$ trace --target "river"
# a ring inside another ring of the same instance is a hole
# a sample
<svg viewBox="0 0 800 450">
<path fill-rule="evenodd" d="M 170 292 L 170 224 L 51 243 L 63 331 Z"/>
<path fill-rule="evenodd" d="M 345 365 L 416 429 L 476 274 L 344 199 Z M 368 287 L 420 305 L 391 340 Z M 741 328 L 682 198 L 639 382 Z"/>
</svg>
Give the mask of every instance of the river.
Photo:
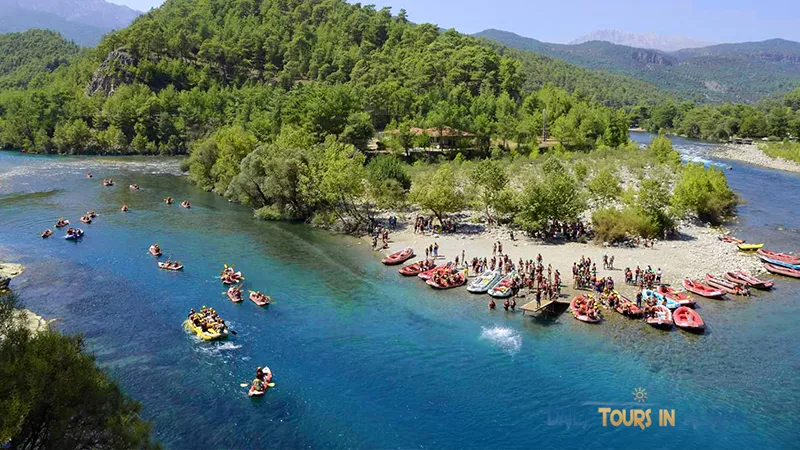
<svg viewBox="0 0 800 450">
<path fill-rule="evenodd" d="M 487 311 L 485 300 L 462 291 L 437 293 L 416 281 L 398 277 L 395 269 L 382 266 L 364 244 L 303 225 L 255 221 L 249 209 L 195 188 L 177 173 L 176 160 L 29 156 L 16 153 L 0 152 L 0 259 L 24 264 L 28 269 L 11 283 L 28 308 L 56 322 L 60 331 L 84 333 L 100 364 L 118 378 L 126 392 L 144 404 L 143 415 L 154 422 L 154 437 L 170 448 L 529 448 L 536 445 L 557 448 L 797 448 L 800 350 L 797 346 L 800 283 L 778 278 L 775 290 L 749 299 L 701 304 L 709 329 L 704 335 L 657 331 L 635 321 L 613 321 L 592 328 L 565 315 L 551 321 Z M 748 241 L 765 241 L 778 250 L 798 251 L 800 176 L 724 160 L 731 185 L 745 201 L 734 229 Z M 213 305 L 238 334 L 221 343 L 199 342 L 180 327 L 190 307 Z M 246 289 L 261 289 L 278 299 L 267 310 L 248 302 L 231 304 L 217 276 L 224 263 L 233 263 L 244 272 Z M 91 207 L 100 214 L 79 244 L 55 237 L 44 241 L 36 235 L 62 215 L 74 221 Z M 602 426 L 598 406 L 651 409 L 653 424 L 648 428 Z M 276 387 L 260 399 L 249 399 L 240 384 L 250 380 L 257 365 L 267 364 L 275 374 Z M 158 240 L 167 255 L 185 262 L 183 273 L 159 271 L 146 248 Z M 675 144 L 688 158 L 707 159 L 707 144 L 676 139 Z M 658 409 L 675 410 L 675 427 L 658 427 Z M 166 196 L 193 201 L 191 210 L 163 204 Z M 634 404 L 633 390 L 646 389 L 647 401 Z M 117 187 L 100 187 L 100 177 L 114 177 Z M 124 201 L 132 210 L 126 214 L 117 210 Z M 82 175 L 89 169 L 96 175 L 91 181 Z M 141 191 L 126 188 L 138 182 Z"/>
</svg>

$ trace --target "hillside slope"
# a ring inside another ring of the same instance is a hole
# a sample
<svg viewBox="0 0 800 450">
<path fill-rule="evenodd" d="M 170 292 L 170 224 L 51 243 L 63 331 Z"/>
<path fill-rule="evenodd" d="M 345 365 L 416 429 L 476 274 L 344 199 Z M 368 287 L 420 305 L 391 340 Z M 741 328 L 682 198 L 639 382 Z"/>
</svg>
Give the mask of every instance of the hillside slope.
<svg viewBox="0 0 800 450">
<path fill-rule="evenodd" d="M 486 30 L 475 35 L 518 49 L 533 51 L 583 67 L 625 75 L 654 84 L 660 88 L 685 98 L 697 101 L 716 102 L 730 101 L 752 103 L 768 95 L 788 91 L 800 85 L 800 43 L 776 39 L 762 42 L 717 45 L 708 47 L 688 49 L 670 53 L 613 44 L 608 42 L 594 41 L 573 45 L 551 44 L 498 30 Z"/>
<path fill-rule="evenodd" d="M 0 89 L 25 87 L 38 76 L 51 73 L 62 65 L 68 63 L 69 59 L 80 52 L 79 46 L 65 40 L 56 32 L 41 30 L 30 30 L 23 33 L 13 33 L 0 35 Z"/>
</svg>

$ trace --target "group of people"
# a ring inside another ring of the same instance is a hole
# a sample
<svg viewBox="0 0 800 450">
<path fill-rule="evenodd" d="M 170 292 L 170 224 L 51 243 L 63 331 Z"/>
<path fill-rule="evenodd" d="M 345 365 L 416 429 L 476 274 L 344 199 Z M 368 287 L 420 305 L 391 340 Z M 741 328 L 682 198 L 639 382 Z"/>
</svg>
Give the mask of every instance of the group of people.
<svg viewBox="0 0 800 450">
<path fill-rule="evenodd" d="M 604 254 L 602 258 L 603 264 L 603 269 L 606 270 L 614 270 L 614 257 L 615 256 L 611 255 Z"/>
<path fill-rule="evenodd" d="M 462 272 L 457 270 L 455 266 L 450 266 L 444 270 L 438 271 L 432 275 L 431 279 L 438 285 L 444 287 L 448 287 L 461 284 L 464 280 L 465 274 Z"/>
<path fill-rule="evenodd" d="M 183 264 L 179 261 L 172 261 L 168 258 L 166 262 L 163 263 L 163 268 L 177 270 L 175 269 L 182 268 Z"/>
<path fill-rule="evenodd" d="M 655 272 L 649 264 L 646 270 L 642 270 L 638 265 L 634 272 L 627 266 L 625 270 L 625 280 L 626 284 L 636 286 L 641 290 L 645 288 L 651 289 L 660 284 L 662 280 L 662 271 L 659 267 Z"/>
<path fill-rule="evenodd" d="M 555 221 L 542 229 L 533 233 L 533 236 L 538 239 L 545 241 L 556 241 L 560 240 L 573 241 L 577 241 L 584 237 L 589 237 L 590 234 L 587 228 L 582 221 L 572 222 L 563 222 Z"/>
<path fill-rule="evenodd" d="M 503 306 L 505 311 L 510 311 L 514 312 L 516 307 L 516 302 L 515 298 L 512 297 L 511 299 L 507 298 L 504 301 Z M 490 299 L 489 306 L 489 310 L 495 310 L 496 308 L 496 304 L 494 300 L 495 299 Z"/>
<path fill-rule="evenodd" d="M 436 233 L 443 232 L 455 232 L 456 228 L 456 223 L 454 220 L 447 218 L 441 221 L 434 217 L 416 216 L 414 228 L 414 234 Z"/>
<path fill-rule="evenodd" d="M 596 263 L 592 262 L 591 258 L 582 256 L 579 262 L 573 264 L 572 270 L 573 276 L 573 287 L 576 289 L 593 289 L 597 281 L 596 275 L 597 275 Z"/>
<path fill-rule="evenodd" d="M 196 327 L 200 328 L 203 332 L 214 331 L 218 333 L 222 333 L 227 330 L 227 326 L 222 318 L 218 315 L 214 309 L 203 306 L 198 312 L 193 308 L 189 310 L 188 318 Z"/>
<path fill-rule="evenodd" d="M 102 181 L 102 185 L 105 186 L 113 186 L 114 184 L 114 183 L 113 179 L 109 178 L 110 179 L 103 179 Z"/>
<path fill-rule="evenodd" d="M 602 315 L 600 306 L 593 297 L 590 295 L 585 298 L 583 297 L 578 297 L 576 301 L 575 306 L 577 309 L 577 314 L 580 316 L 585 316 L 591 319 L 598 320 L 602 318 Z"/>
<path fill-rule="evenodd" d="M 221 272 L 220 277 L 224 284 L 234 284 L 239 282 L 243 280 L 244 278 L 241 273 L 234 270 L 233 266 L 226 266 Z"/>
<path fill-rule="evenodd" d="M 379 224 L 375 226 L 372 244 L 373 250 L 383 249 L 388 248 L 389 242 L 389 228 L 382 225 L 384 224 Z M 379 238 L 381 242 L 380 247 L 378 244 Z"/>
</svg>

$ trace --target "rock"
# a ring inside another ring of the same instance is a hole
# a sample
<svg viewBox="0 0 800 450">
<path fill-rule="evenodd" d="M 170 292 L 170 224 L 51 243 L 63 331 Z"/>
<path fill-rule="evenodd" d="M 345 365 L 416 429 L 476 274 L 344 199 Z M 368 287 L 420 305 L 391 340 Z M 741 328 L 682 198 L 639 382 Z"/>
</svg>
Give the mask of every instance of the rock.
<svg viewBox="0 0 800 450">
<path fill-rule="evenodd" d="M 94 72 L 90 81 L 86 88 L 86 95 L 91 96 L 101 91 L 107 96 L 111 95 L 117 86 L 133 82 L 134 77 L 131 69 L 137 65 L 138 61 L 124 47 L 110 52 Z"/>
<path fill-rule="evenodd" d="M 11 278 L 7 276 L 3 275 L 0 275 L 0 291 L 8 289 L 8 286 L 11 280 Z"/>
</svg>

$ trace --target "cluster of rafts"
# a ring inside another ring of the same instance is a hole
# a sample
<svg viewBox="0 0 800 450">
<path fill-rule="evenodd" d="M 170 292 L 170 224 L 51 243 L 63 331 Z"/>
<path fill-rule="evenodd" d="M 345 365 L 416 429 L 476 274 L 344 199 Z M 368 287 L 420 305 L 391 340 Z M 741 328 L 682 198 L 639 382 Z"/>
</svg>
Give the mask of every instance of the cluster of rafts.
<svg viewBox="0 0 800 450">
<path fill-rule="evenodd" d="M 440 290 L 456 288 L 467 284 L 468 278 L 468 269 L 464 267 L 458 267 L 452 262 L 436 265 L 434 261 L 427 259 L 406 265 L 398 270 L 401 275 L 409 277 L 416 276 L 426 282 L 431 288 Z M 505 274 L 498 270 L 485 272 L 475 277 L 466 288 L 469 292 L 479 294 L 486 293 L 495 298 L 507 298 L 513 295 L 517 276 L 516 270 Z M 415 256 L 413 249 L 409 247 L 389 255 L 380 261 L 386 265 L 398 265 L 407 261 Z"/>
</svg>

